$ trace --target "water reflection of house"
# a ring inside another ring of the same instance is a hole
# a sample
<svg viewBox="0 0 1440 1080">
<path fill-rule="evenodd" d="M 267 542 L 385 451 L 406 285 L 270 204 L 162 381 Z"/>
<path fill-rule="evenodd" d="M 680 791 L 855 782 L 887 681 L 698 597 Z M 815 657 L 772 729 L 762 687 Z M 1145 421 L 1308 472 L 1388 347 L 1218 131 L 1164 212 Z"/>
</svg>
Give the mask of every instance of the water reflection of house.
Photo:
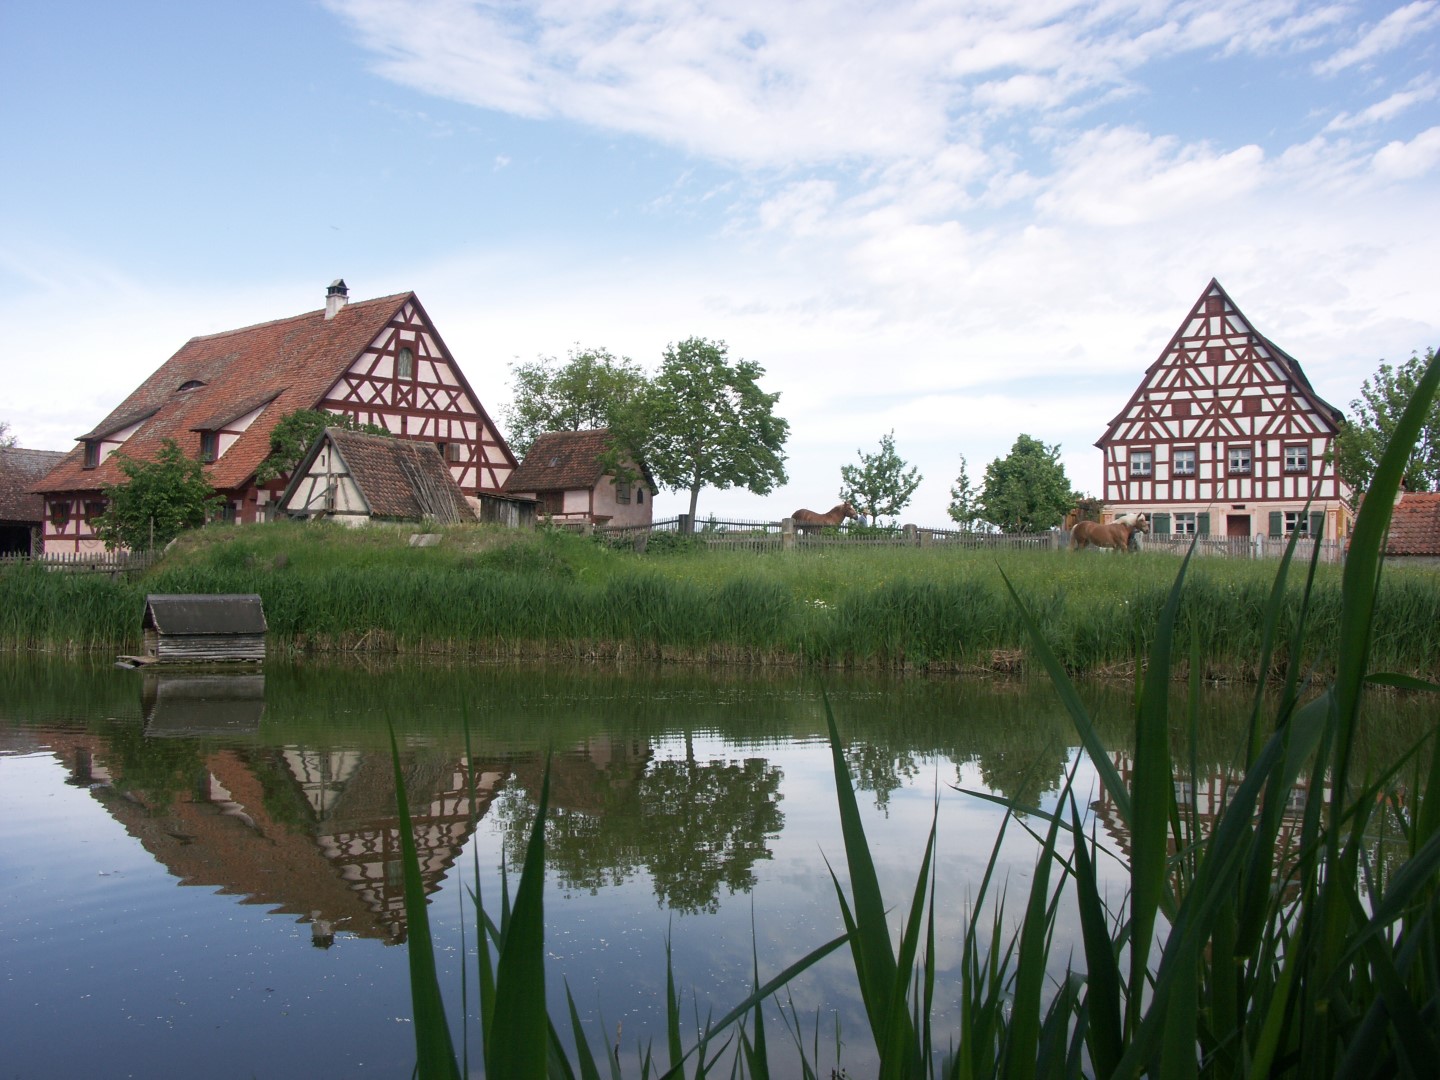
<svg viewBox="0 0 1440 1080">
<path fill-rule="evenodd" d="M 388 753 L 289 747 L 281 749 L 216 749 L 183 739 L 162 740 L 173 751 L 194 747 L 194 760 L 181 760 L 191 779 L 179 790 L 167 791 L 128 785 L 118 748 L 100 734 L 57 731 L 46 738 L 77 784 L 87 786 L 111 815 L 182 884 L 209 887 L 312 923 L 315 944 L 328 944 L 332 928 L 397 944 L 406 936 L 393 766 Z M 408 755 L 402 765 L 426 893 L 437 890 L 471 834 L 470 773 L 462 762 L 438 753 L 428 758 L 421 752 Z M 484 815 L 499 787 L 504 773 L 477 768 L 474 776 L 476 822 Z"/>
<path fill-rule="evenodd" d="M 1202 840 L 1210 835 L 1219 816 L 1233 795 L 1242 778 L 1239 772 L 1213 768 L 1195 783 L 1189 777 L 1177 775 L 1173 778 L 1174 793 L 1179 809 L 1182 830 L 1188 830 L 1193 818 L 1198 835 L 1193 839 Z M 1303 818 L 1310 795 L 1309 779 L 1302 777 L 1287 795 L 1277 836 L 1275 872 L 1276 879 L 1284 880 L 1300 850 Z M 1132 852 L 1132 832 L 1121 817 L 1111 795 L 1102 788 L 1099 798 L 1091 802 L 1091 808 L 1116 847 L 1128 858 Z M 1133 783 L 1134 760 L 1127 752 L 1112 751 L 1110 756 L 1125 786 L 1129 789 Z M 1167 839 L 1170 855 L 1177 854 L 1175 835 L 1171 832 Z M 1321 797 L 1328 797 L 1328 784 L 1321 791 Z"/>
</svg>

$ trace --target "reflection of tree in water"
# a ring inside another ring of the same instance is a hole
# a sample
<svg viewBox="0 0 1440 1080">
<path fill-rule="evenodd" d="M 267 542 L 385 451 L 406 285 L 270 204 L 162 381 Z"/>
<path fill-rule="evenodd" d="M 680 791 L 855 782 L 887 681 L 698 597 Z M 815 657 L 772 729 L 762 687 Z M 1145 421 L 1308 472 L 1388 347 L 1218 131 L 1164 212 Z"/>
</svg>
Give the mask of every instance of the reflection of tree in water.
<svg viewBox="0 0 1440 1080">
<path fill-rule="evenodd" d="M 547 861 L 565 888 L 595 891 L 603 885 L 616 884 L 643 868 L 651 873 L 659 902 L 681 913 L 718 911 L 720 886 L 732 893 L 753 887 L 755 861 L 771 857 L 767 841 L 780 833 L 784 818 L 778 806 L 782 771 L 762 758 L 697 760 L 688 732 L 684 758 L 652 760 L 648 747 L 642 753 L 604 754 L 604 767 L 598 766 L 594 742 L 583 750 L 556 754 L 552 761 L 552 811 L 546 826 Z M 537 792 L 543 763 L 527 763 L 516 767 L 517 784 L 496 805 L 508 832 L 507 846 L 512 862 L 517 862 L 533 820 L 534 804 L 524 792 Z"/>
<path fill-rule="evenodd" d="M 975 757 L 983 783 L 993 792 L 1008 797 L 1019 807 L 1036 807 L 1044 793 L 1060 791 L 1068 764 L 1067 749 L 1063 743 L 1052 742 L 1047 746 L 1000 749 L 981 753 Z"/>
<path fill-rule="evenodd" d="M 884 745 L 868 740 L 852 742 L 845 750 L 845 759 L 859 789 L 873 792 L 876 808 L 888 813 L 890 795 L 916 777 L 920 771 L 919 755 L 909 749 Z"/>
</svg>

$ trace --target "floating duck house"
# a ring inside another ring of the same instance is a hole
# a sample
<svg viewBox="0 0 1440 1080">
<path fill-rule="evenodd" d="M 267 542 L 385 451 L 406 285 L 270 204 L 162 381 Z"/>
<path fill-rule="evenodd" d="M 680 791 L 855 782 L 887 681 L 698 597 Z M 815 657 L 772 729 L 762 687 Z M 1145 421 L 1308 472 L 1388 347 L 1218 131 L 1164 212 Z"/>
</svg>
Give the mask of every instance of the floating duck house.
<svg viewBox="0 0 1440 1080">
<path fill-rule="evenodd" d="M 260 664 L 264 661 L 266 625 L 260 596 L 255 594 L 151 594 L 147 596 L 142 629 L 147 663 L 204 665 L 217 664 Z"/>
</svg>

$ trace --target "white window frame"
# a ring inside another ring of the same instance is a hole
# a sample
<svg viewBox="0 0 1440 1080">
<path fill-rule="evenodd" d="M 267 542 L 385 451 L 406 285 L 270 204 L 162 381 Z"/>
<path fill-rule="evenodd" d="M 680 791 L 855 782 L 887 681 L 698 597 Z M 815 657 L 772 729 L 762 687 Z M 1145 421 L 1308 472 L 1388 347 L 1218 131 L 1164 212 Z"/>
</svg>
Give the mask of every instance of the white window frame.
<svg viewBox="0 0 1440 1080">
<path fill-rule="evenodd" d="M 1253 473 L 1254 461 L 1253 447 L 1247 446 L 1233 446 L 1228 448 L 1227 455 L 1228 473 L 1235 475 L 1249 475 Z M 1239 455 L 1243 455 L 1243 462 L 1240 461 Z"/>
<path fill-rule="evenodd" d="M 1302 444 L 1289 444 L 1284 447 L 1284 471 L 1288 473 L 1303 473 L 1309 471 L 1310 463 L 1309 448 Z"/>
<path fill-rule="evenodd" d="M 1310 537 L 1310 526 L 1309 515 L 1304 511 L 1284 511 L 1283 521 L 1284 525 L 1284 533 L 1287 537 L 1296 532 L 1302 537 Z"/>
<path fill-rule="evenodd" d="M 1172 475 L 1179 476 L 1195 476 L 1198 470 L 1198 452 L 1196 448 L 1188 447 L 1184 448 L 1178 448 L 1173 452 L 1172 469 Z M 1189 467 L 1184 469 L 1181 464 L 1182 460 L 1181 455 L 1188 455 Z"/>
<path fill-rule="evenodd" d="M 1174 535 L 1194 536 L 1197 529 L 1197 514 L 1193 512 L 1175 512 L 1172 519 L 1172 531 Z"/>
<path fill-rule="evenodd" d="M 1154 476 L 1154 454 L 1152 450 L 1131 450 L 1129 457 L 1129 476 L 1133 478 L 1148 478 Z"/>
</svg>

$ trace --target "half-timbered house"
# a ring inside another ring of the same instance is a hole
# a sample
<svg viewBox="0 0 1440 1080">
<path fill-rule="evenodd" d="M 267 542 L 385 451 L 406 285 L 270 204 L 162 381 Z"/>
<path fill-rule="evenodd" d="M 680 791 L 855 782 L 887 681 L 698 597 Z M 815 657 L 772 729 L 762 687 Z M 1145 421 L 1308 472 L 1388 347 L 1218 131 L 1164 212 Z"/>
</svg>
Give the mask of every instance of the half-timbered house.
<svg viewBox="0 0 1440 1080">
<path fill-rule="evenodd" d="M 289 477 L 260 485 L 255 470 L 268 455 L 270 433 L 283 417 L 299 409 L 320 409 L 382 426 L 397 438 L 433 443 L 466 496 L 498 492 L 518 463 L 413 292 L 349 303 L 346 284 L 338 279 L 329 287 L 324 308 L 293 317 L 191 339 L 97 425 L 78 439 L 78 444 L 38 487 L 46 498 L 46 548 L 52 551 L 96 551 L 102 548 L 91 523 L 104 510 L 103 487 L 125 479 L 112 457 L 119 450 L 132 459 L 152 460 L 164 439 L 174 439 L 188 456 L 204 461 L 212 484 L 224 498 L 223 517 L 245 522 L 268 518 Z"/>
<path fill-rule="evenodd" d="M 648 525 L 652 520 L 655 481 L 642 463 L 620 471 L 634 473 L 629 480 L 606 470 L 604 461 L 613 444 L 608 428 L 577 431 L 546 432 L 537 437 L 520 466 L 508 477 L 506 493 L 536 498 L 538 514 L 557 523 L 626 526 Z"/>
<path fill-rule="evenodd" d="M 1337 538 L 1349 533 L 1349 494 L 1329 456 L 1343 416 L 1317 395 L 1295 359 L 1258 332 L 1213 278 L 1122 410 L 1095 444 L 1104 454 L 1104 499 L 1108 517 L 1136 511 L 1149 514 L 1155 533 L 1285 536 L 1293 532 Z"/>
</svg>

